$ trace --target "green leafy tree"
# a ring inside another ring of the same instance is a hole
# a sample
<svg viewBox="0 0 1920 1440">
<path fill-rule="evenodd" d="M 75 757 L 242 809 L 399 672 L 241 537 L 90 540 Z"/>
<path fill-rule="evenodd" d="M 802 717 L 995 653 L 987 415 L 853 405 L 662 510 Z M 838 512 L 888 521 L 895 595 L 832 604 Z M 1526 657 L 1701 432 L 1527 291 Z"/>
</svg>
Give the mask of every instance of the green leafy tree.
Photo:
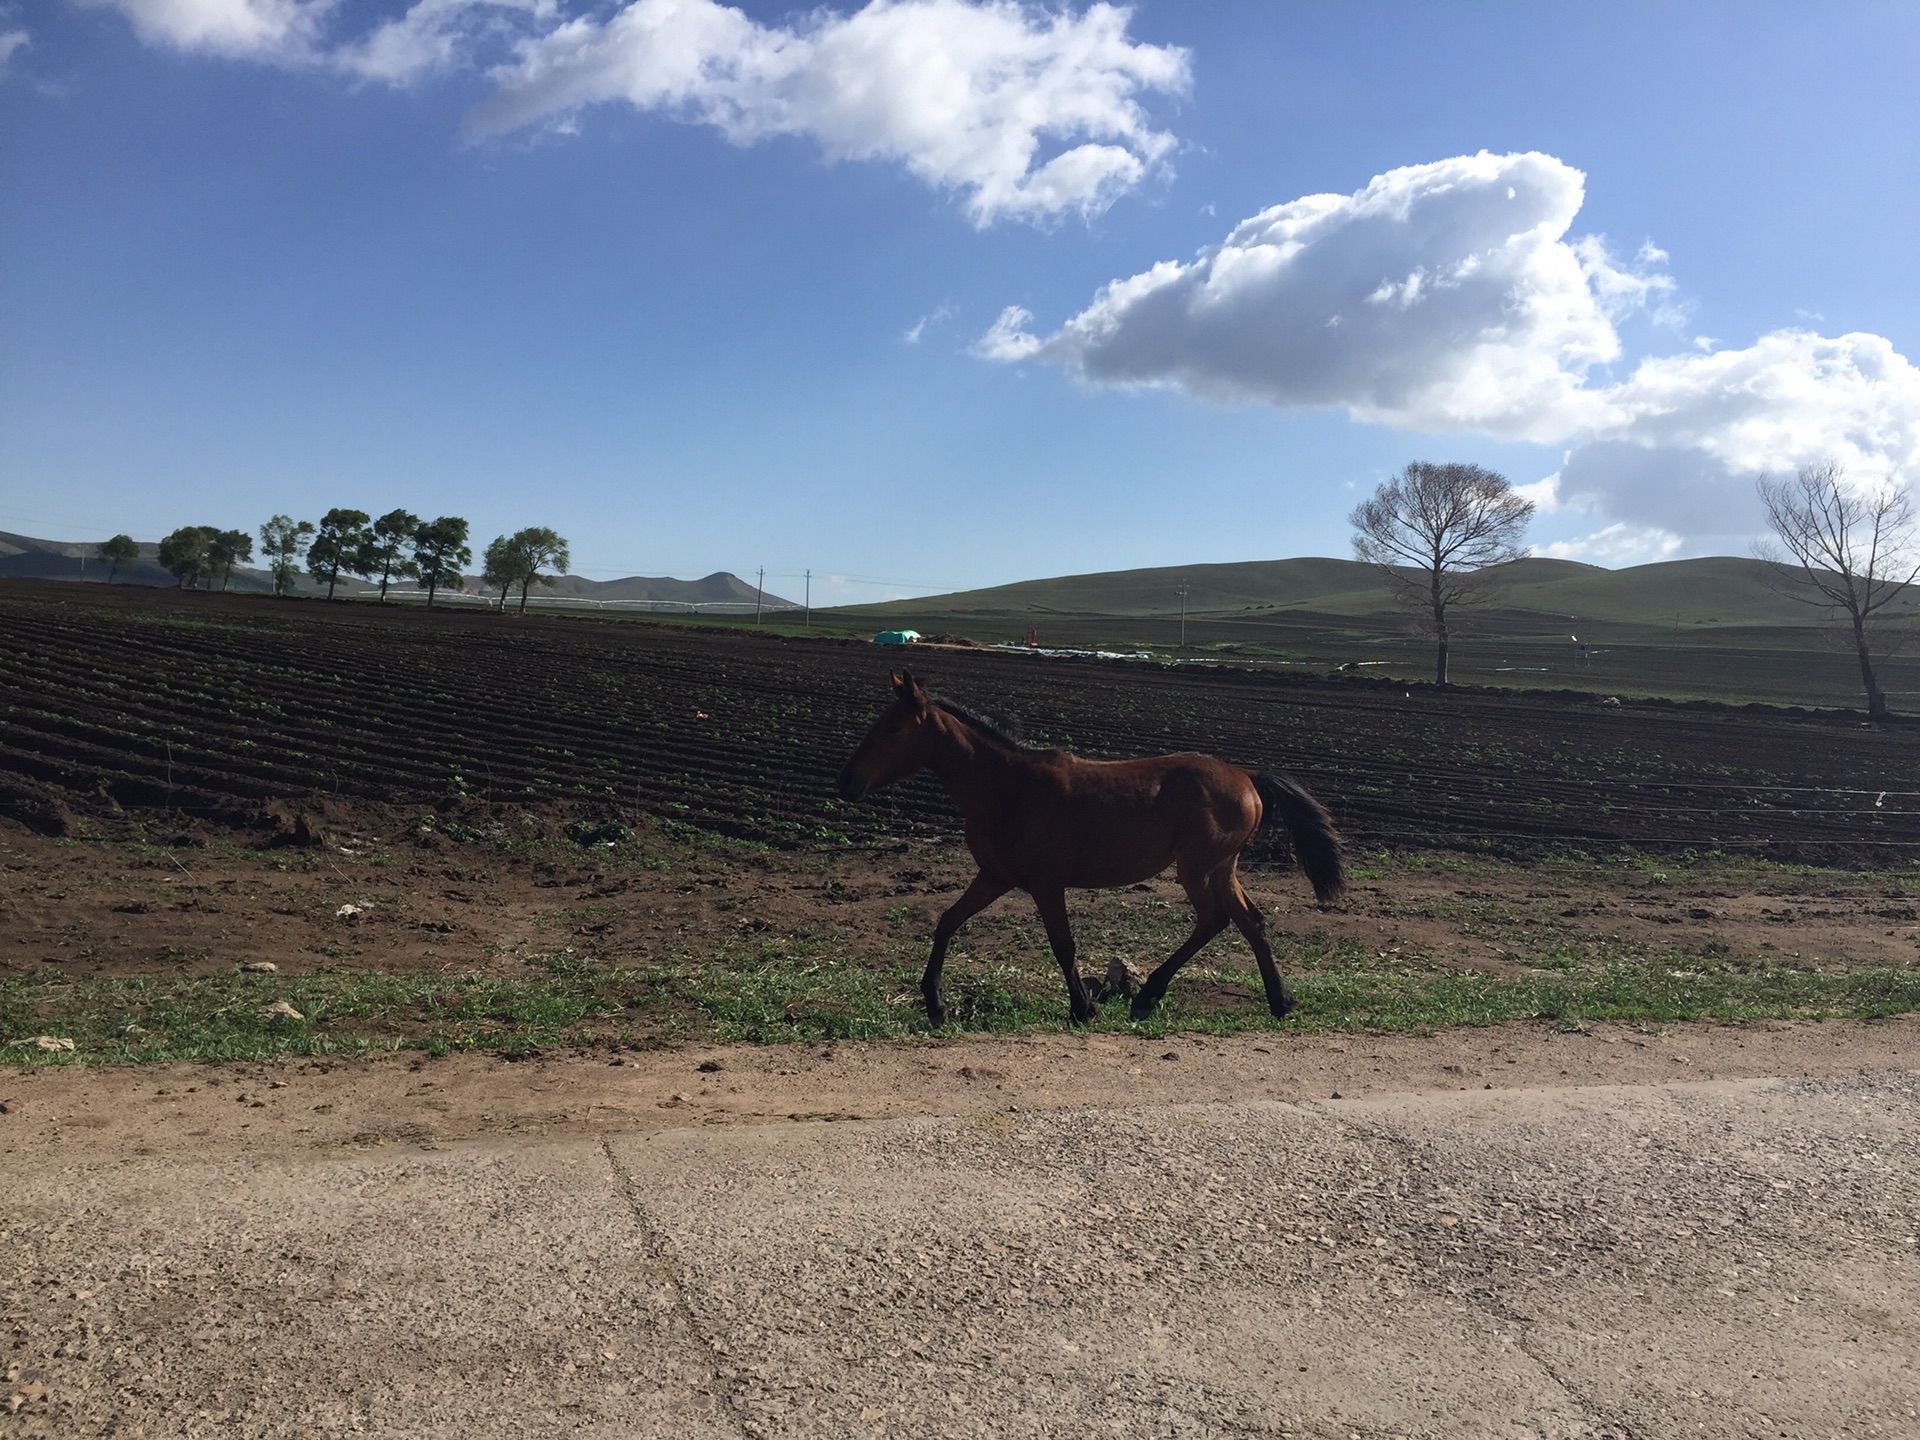
<svg viewBox="0 0 1920 1440">
<path fill-rule="evenodd" d="M 464 518 L 443 516 L 422 524 L 415 533 L 412 542 L 412 558 L 420 578 L 428 590 L 428 605 L 430 609 L 440 588 L 461 583 L 465 566 L 471 563 L 472 555 L 468 544 L 469 524 Z"/>
<path fill-rule="evenodd" d="M 356 574 L 379 578 L 381 601 L 385 601 L 390 580 L 417 577 L 418 570 L 408 551 L 422 523 L 419 517 L 403 509 L 396 509 L 375 520 L 367 531 L 361 554 L 349 569 Z"/>
<path fill-rule="evenodd" d="M 542 570 L 550 566 L 563 572 L 570 563 L 569 543 L 549 527 L 531 527 L 517 532 L 511 538 L 511 544 L 520 552 L 520 563 L 516 579 L 521 591 L 520 613 L 525 614 L 530 586 L 536 582 L 551 587 L 558 577 L 542 574 Z"/>
<path fill-rule="evenodd" d="M 332 600 L 341 574 L 366 574 L 360 567 L 367 556 L 372 537 L 369 514 L 357 510 L 336 508 L 328 511 L 319 523 L 307 553 L 309 573 L 316 579 L 327 582 L 327 599 Z"/>
<path fill-rule="evenodd" d="M 519 580 L 524 554 L 511 536 L 497 536 L 484 551 L 482 582 L 490 592 L 497 587 L 499 591 L 499 608 L 504 611 L 508 589 Z"/>
<path fill-rule="evenodd" d="M 210 545 L 211 573 L 219 574 L 222 590 L 227 590 L 235 564 L 252 560 L 253 554 L 253 540 L 246 532 L 237 530 L 217 531 Z"/>
<path fill-rule="evenodd" d="M 212 575 L 211 547 L 214 540 L 221 532 L 210 526 L 184 526 L 170 533 L 160 541 L 158 557 L 161 565 L 176 577 L 182 588 L 192 588 Z"/>
<path fill-rule="evenodd" d="M 99 544 L 97 550 L 98 556 L 110 565 L 108 583 L 113 583 L 121 569 L 129 569 L 137 563 L 139 556 L 138 544 L 128 535 L 119 534 Z"/>
<path fill-rule="evenodd" d="M 296 522 L 289 516 L 280 513 L 261 526 L 259 531 L 263 554 L 273 578 L 275 595 L 285 595 L 293 588 L 299 575 L 298 555 L 316 529 L 311 522 Z"/>
<path fill-rule="evenodd" d="M 1486 601 L 1491 592 L 1487 570 L 1520 558 L 1519 544 L 1535 506 L 1514 492 L 1506 477 L 1474 464 L 1413 462 L 1375 490 L 1374 496 L 1351 512 L 1355 556 L 1379 568 L 1399 603 L 1420 617 L 1436 642 L 1436 683 L 1447 685 L 1449 649 L 1457 609 Z"/>
</svg>

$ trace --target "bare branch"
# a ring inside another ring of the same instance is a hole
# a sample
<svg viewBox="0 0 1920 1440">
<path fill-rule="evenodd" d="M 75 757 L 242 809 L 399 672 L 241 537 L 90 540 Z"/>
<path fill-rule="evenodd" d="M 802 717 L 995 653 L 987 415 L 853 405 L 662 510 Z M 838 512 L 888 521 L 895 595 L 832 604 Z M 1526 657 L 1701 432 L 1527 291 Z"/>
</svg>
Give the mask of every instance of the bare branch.
<svg viewBox="0 0 1920 1440">
<path fill-rule="evenodd" d="M 1849 623 L 1871 715 L 1885 715 L 1887 706 L 1873 670 L 1869 631 L 1874 616 L 1920 578 L 1920 545 L 1910 493 L 1893 483 L 1869 494 L 1847 486 L 1843 467 L 1833 459 L 1802 466 L 1792 479 L 1762 478 L 1757 487 L 1769 528 L 1785 554 L 1759 547 L 1782 591 Z"/>
<path fill-rule="evenodd" d="M 1489 586 L 1468 580 L 1491 568 L 1520 558 L 1520 540 L 1534 511 L 1533 503 L 1515 494 L 1505 477 L 1476 465 L 1412 462 L 1351 513 L 1356 557 L 1382 568 L 1397 598 L 1424 610 L 1437 642 L 1437 678 L 1445 684 L 1450 609 L 1486 598 Z"/>
</svg>

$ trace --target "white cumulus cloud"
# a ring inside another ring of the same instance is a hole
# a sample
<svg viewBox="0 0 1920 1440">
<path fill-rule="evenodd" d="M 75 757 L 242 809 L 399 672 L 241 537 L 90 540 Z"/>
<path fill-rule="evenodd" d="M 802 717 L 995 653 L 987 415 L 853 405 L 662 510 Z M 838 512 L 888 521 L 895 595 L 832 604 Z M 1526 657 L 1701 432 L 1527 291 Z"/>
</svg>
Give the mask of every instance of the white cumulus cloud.
<svg viewBox="0 0 1920 1440">
<path fill-rule="evenodd" d="M 1165 163 L 1175 140 L 1147 117 L 1143 95 L 1184 92 L 1190 75 L 1185 51 L 1133 41 L 1126 9 L 1099 3 L 1080 13 L 1000 0 L 876 0 L 851 13 L 812 11 L 793 26 L 765 25 L 716 0 L 634 0 L 606 19 L 580 16 L 520 45 L 514 61 L 491 72 L 497 88 L 468 118 L 471 131 L 484 137 L 570 117 L 588 106 L 616 101 L 713 128 L 742 146 L 785 134 L 808 138 L 831 160 L 891 160 L 934 188 L 956 193 L 975 223 L 1097 212 Z"/>
<path fill-rule="evenodd" d="M 557 17 L 558 0 L 420 0 L 356 33 L 343 34 L 335 21 L 344 13 L 337 0 L 73 0 L 83 8 L 108 9 L 124 14 L 144 42 L 183 51 L 285 66 L 330 69 L 355 78 L 399 86 L 409 84 L 430 73 L 467 67 L 485 44 L 500 46 Z"/>
<path fill-rule="evenodd" d="M 112 9 L 125 15 L 145 43 L 233 58 L 293 62 L 309 60 L 314 56 L 332 0 L 73 0 L 84 8 Z"/>
<path fill-rule="evenodd" d="M 1778 330 L 1741 349 L 1700 343 L 1678 354 L 1642 359 L 1621 377 L 1620 322 L 1637 313 L 1667 324 L 1685 316 L 1662 250 L 1648 242 L 1623 261 L 1598 237 L 1570 233 L 1583 200 L 1584 175 L 1547 154 L 1479 154 L 1391 171 L 1350 195 L 1313 195 L 1276 206 L 1239 224 L 1219 245 L 1111 282 L 1052 333 L 1037 333 L 1025 308 L 1009 306 L 973 348 L 986 359 L 1053 363 L 1092 385 L 1168 387 L 1205 400 L 1344 410 L 1355 418 L 1412 429 L 1572 445 L 1560 472 L 1523 489 L 1544 508 L 1582 509 L 1626 524 L 1567 544 L 1657 556 L 1669 535 L 1730 535 L 1752 510 L 1752 477 L 1831 456 L 1864 486 L 1920 476 L 1920 371 L 1882 336 Z"/>
<path fill-rule="evenodd" d="M 1792 467 L 1823 456 L 1840 460 L 1859 482 L 1873 484 L 1920 471 L 1920 371 L 1884 337 L 1860 332 L 1827 338 L 1804 330 L 1785 330 L 1763 336 L 1750 347 L 1646 359 L 1607 395 L 1616 415 L 1603 434 L 1645 446 L 1699 451 L 1735 471 L 1749 472 Z"/>
<path fill-rule="evenodd" d="M 1621 275 L 1595 243 L 1582 254 L 1564 240 L 1585 194 L 1582 174 L 1551 156 L 1483 154 L 1391 171 L 1352 195 L 1315 195 L 1278 205 L 1241 223 L 1220 243 L 1188 262 L 1168 261 L 1104 287 L 1089 306 L 1048 337 L 1033 336 L 1005 314 L 980 349 L 998 359 L 1031 358 L 1058 364 L 1091 382 L 1170 386 L 1207 399 L 1303 407 L 1342 406 L 1359 418 L 1427 429 L 1470 429 L 1522 440 L 1564 435 L 1570 414 L 1592 424 L 1602 416 L 1581 382 L 1588 368 L 1618 358 L 1620 342 L 1589 274 Z M 1626 304 L 1631 287 L 1624 282 L 1612 288 L 1608 304 Z"/>
<path fill-rule="evenodd" d="M 488 65 L 494 89 L 466 118 L 470 136 L 486 138 L 537 125 L 557 134 L 576 134 L 583 110 L 619 103 L 714 129 L 739 146 L 790 135 L 810 140 L 829 161 L 892 161 L 937 190 L 957 196 L 975 224 L 1095 214 L 1166 167 L 1176 140 L 1147 114 L 1146 98 L 1184 94 L 1191 80 L 1187 52 L 1131 39 L 1129 9 L 1101 2 L 1081 10 L 1023 0 L 871 0 L 853 10 L 812 9 L 785 24 L 764 23 L 719 0 L 639 0 L 562 19 L 562 0 L 421 0 L 368 24 L 366 11 L 335 0 L 73 0 L 83 7 L 120 12 L 147 44 L 261 63 L 330 70 L 362 80 L 405 86 L 431 74 Z"/>
<path fill-rule="evenodd" d="M 558 0 L 417 0 L 410 8 L 358 37 L 338 44 L 328 55 L 331 65 L 364 79 L 402 87 L 429 73 L 460 69 L 483 44 L 517 39 L 530 23 L 551 22 L 558 12 Z"/>
</svg>

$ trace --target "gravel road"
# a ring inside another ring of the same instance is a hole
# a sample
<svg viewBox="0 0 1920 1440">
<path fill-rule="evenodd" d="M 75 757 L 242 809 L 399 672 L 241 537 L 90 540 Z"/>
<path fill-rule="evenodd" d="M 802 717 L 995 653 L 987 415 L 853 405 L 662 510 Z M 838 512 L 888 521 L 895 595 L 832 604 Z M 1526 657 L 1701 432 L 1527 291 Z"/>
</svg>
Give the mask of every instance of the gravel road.
<svg viewBox="0 0 1920 1440">
<path fill-rule="evenodd" d="M 1065 1039 L 885 1049 L 834 1064 L 934 1066 L 945 1082 L 872 1092 L 877 1119 L 717 1118 L 693 1093 L 668 1091 L 610 1122 L 594 1106 L 737 1075 L 746 1093 L 778 1073 L 796 1096 L 810 1087 L 800 1056 L 769 1051 L 697 1053 L 429 1071 L 387 1065 L 0 1075 L 0 1436 L 753 1436 L 1290 1435 L 1320 1437 L 1913 1437 L 1920 1430 L 1920 1074 L 1902 1068 L 1915 1027 L 1884 1027 L 1774 1027 L 1736 1078 L 1548 1084 L 1570 1043 L 1498 1030 L 1428 1042 L 1549 1054 L 1449 1090 L 1360 1083 L 1331 1098 L 1328 1041 L 1182 1043 Z M 1065 1046 L 1114 1086 L 1035 1105 L 1018 1076 Z M 553 1089 L 556 1074 L 592 1101 L 530 1128 L 502 1095 Z M 1262 1069 L 1304 1077 L 1283 1098 L 1221 1099 L 1219 1074 Z M 1724 1042 L 1692 1030 L 1657 1042 L 1698 1052 Z"/>
</svg>

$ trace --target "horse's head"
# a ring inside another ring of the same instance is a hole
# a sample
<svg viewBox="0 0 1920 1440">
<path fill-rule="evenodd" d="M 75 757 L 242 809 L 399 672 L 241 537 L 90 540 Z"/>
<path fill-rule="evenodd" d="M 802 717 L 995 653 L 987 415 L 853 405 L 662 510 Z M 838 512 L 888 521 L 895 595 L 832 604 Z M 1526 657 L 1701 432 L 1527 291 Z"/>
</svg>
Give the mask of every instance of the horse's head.
<svg viewBox="0 0 1920 1440">
<path fill-rule="evenodd" d="M 894 697 L 850 757 L 839 777 L 839 793 L 847 800 L 857 800 L 869 791 L 910 776 L 931 762 L 934 733 L 933 704 L 921 684 L 907 671 L 891 676 Z"/>
</svg>

